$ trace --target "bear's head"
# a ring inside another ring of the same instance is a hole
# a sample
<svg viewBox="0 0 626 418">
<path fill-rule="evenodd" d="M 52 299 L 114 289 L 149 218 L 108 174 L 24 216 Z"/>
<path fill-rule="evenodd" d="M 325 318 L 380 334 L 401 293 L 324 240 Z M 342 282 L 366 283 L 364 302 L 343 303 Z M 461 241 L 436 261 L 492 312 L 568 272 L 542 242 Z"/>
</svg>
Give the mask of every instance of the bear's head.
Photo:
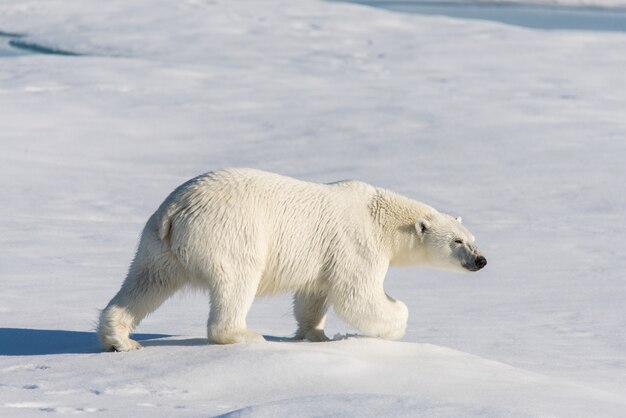
<svg viewBox="0 0 626 418">
<path fill-rule="evenodd" d="M 452 270 L 469 271 L 477 271 L 486 266 L 487 260 L 480 252 L 476 245 L 474 236 L 462 225 L 460 217 L 456 218 L 442 213 L 437 213 L 416 221 L 415 228 L 418 238 L 422 262 L 429 266 Z"/>
</svg>

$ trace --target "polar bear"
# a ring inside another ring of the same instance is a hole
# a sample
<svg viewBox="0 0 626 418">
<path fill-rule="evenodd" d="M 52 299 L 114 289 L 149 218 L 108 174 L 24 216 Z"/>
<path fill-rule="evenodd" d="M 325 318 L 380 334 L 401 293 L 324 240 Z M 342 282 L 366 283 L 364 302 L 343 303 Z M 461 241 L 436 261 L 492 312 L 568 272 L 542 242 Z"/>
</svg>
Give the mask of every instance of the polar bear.
<svg viewBox="0 0 626 418">
<path fill-rule="evenodd" d="M 475 238 L 461 223 L 460 219 L 441 213 L 430 206 L 359 181 L 344 181 L 327 184 L 310 183 L 275 174 L 252 169 L 225 169 L 194 177 L 173 191 L 150 218 L 144 228 L 136 254 L 122 287 L 101 314 L 97 330 L 104 350 L 131 351 L 141 346 L 128 336 L 137 324 L 179 289 L 189 287 L 207 289 L 210 296 L 208 339 L 210 343 L 225 344 L 265 341 L 262 336 L 249 330 L 246 325 L 246 316 L 256 296 L 288 292 L 294 292 L 294 311 L 298 326 L 295 338 L 313 341 L 327 341 L 323 328 L 327 311 L 331 305 L 340 317 L 366 335 L 397 340 L 404 335 L 408 316 L 407 305 L 385 294 L 383 282 L 389 266 L 428 266 L 465 271 L 478 271 L 486 265 L 486 260 L 474 244 Z"/>
</svg>

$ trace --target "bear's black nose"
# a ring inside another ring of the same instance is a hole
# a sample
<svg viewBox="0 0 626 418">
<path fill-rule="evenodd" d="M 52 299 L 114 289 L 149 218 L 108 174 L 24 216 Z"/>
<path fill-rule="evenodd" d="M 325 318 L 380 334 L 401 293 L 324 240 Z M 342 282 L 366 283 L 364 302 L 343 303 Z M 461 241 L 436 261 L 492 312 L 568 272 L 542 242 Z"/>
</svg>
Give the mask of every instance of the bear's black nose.
<svg viewBox="0 0 626 418">
<path fill-rule="evenodd" d="M 476 258 L 475 263 L 477 269 L 482 269 L 487 263 L 487 261 L 485 257 L 484 256 L 480 256 Z"/>
</svg>

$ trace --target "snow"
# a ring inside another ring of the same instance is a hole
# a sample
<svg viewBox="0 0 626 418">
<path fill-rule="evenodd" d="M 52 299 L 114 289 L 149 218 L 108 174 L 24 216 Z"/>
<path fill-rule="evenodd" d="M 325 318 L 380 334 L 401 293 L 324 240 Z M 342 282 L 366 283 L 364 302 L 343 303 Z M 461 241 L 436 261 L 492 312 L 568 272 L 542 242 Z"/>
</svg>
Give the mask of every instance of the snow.
<svg viewBox="0 0 626 418">
<path fill-rule="evenodd" d="M 18 40 L 83 56 L 28 54 L 0 58 L 0 183 L 3 192 L 0 216 L 0 415 L 89 412 L 107 416 L 289 415 L 456 416 L 623 416 L 626 410 L 626 287 L 623 251 L 626 132 L 626 33 L 531 30 L 489 22 L 395 13 L 358 5 L 312 1 L 107 1 L 26 0 L 0 3 L 0 32 L 27 34 Z M 389 188 L 463 217 L 490 262 L 482 272 L 467 275 L 422 269 L 391 269 L 386 282 L 387 293 L 407 303 L 411 314 L 407 336 L 399 343 L 341 336 L 356 331 L 331 316 L 327 333 L 338 338 L 328 344 L 286 341 L 295 330 L 288 295 L 258 300 L 249 316 L 250 327 L 270 337 L 268 344 L 224 347 L 204 345 L 207 296 L 183 293 L 166 303 L 136 329 L 146 348 L 132 354 L 99 353 L 93 327 L 97 316 L 121 283 L 143 224 L 171 189 L 194 175 L 226 166 L 251 166 L 317 182 L 353 178 Z"/>
<path fill-rule="evenodd" d="M 357 338 L 320 344 L 280 341 L 249 345 L 209 346 L 200 338 L 154 338 L 144 342 L 144 350 L 124 355 L 113 353 L 89 353 L 91 345 L 83 344 L 83 355 L 38 355 L 35 360 L 25 357 L 10 358 L 0 371 L 11 376 L 13 384 L 4 390 L 8 398 L 25 398 L 20 392 L 30 393 L 29 401 L 4 403 L 7 414 L 19 414 L 15 409 L 67 412 L 91 410 L 111 416 L 152 414 L 155 407 L 161 417 L 179 413 L 187 416 L 215 415 L 225 412 L 230 416 L 284 416 L 296 414 L 300 416 L 500 416 L 529 417 L 541 411 L 562 416 L 593 416 L 599 411 L 617 416 L 625 406 L 623 396 L 516 368 L 444 347 L 427 344 L 390 342 L 364 338 Z"/>
</svg>

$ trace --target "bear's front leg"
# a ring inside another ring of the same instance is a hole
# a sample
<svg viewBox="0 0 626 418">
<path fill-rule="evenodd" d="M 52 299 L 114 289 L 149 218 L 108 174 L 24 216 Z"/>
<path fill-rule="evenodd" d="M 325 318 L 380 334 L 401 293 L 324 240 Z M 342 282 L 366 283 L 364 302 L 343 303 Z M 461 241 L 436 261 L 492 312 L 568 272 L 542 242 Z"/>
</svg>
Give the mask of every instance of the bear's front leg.
<svg viewBox="0 0 626 418">
<path fill-rule="evenodd" d="M 320 292 L 316 293 L 308 292 L 297 292 L 294 297 L 294 313 L 299 326 L 295 336 L 296 339 L 305 339 L 314 342 L 320 342 L 329 341 L 324 332 L 324 326 L 326 318 L 326 314 L 328 309 L 328 296 L 326 292 Z"/>
<path fill-rule="evenodd" d="M 357 283 L 343 287 L 334 288 L 330 296 L 336 312 L 347 322 L 365 334 L 370 336 L 393 340 L 400 339 L 405 335 L 408 318 L 408 309 L 405 304 L 390 297 L 383 291 L 382 282 L 377 286 L 368 286 Z"/>
<path fill-rule="evenodd" d="M 211 308 L 207 327 L 209 343 L 217 344 L 255 343 L 265 341 L 263 336 L 248 329 L 246 323 L 246 316 L 252 305 L 260 278 L 261 273 L 238 274 L 237 273 L 214 278 L 210 285 Z"/>
</svg>

